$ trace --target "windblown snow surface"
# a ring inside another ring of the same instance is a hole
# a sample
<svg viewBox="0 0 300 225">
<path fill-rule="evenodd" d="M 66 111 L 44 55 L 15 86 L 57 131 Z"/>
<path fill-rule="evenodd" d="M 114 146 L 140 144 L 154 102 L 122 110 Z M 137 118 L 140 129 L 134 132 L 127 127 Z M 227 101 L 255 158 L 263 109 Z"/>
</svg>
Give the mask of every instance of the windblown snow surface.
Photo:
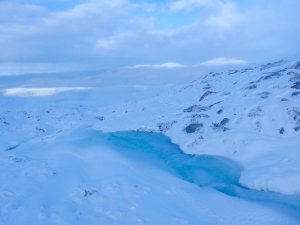
<svg viewBox="0 0 300 225">
<path fill-rule="evenodd" d="M 2 91 L 0 117 L 0 225 L 21 224 L 154 224 L 163 225 L 200 224 L 299 225 L 300 219 L 300 60 L 282 60 L 260 66 L 213 73 L 201 73 L 198 68 L 129 68 L 120 70 L 67 73 L 32 74 L 0 77 Z"/>
</svg>

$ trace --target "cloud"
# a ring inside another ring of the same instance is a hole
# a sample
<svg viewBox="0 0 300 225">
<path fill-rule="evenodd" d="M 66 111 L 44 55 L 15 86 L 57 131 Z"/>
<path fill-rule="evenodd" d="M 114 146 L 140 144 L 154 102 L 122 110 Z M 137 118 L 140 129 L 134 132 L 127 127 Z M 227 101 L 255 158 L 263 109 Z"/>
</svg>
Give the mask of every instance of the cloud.
<svg viewBox="0 0 300 225">
<path fill-rule="evenodd" d="M 215 6 L 215 5 L 220 3 L 219 1 L 213 0 L 180 0 L 174 2 L 170 5 L 170 9 L 172 12 L 176 12 L 189 11 L 196 8 L 200 7 Z"/>
<path fill-rule="evenodd" d="M 181 0 L 173 2 L 170 6 L 170 11 L 174 13 L 178 13 L 190 11 L 194 11 L 198 12 L 198 19 L 194 23 L 199 26 L 203 26 L 207 29 L 213 29 L 218 32 L 222 32 L 232 28 L 239 24 L 243 24 L 244 20 L 246 20 L 247 13 L 239 13 L 236 9 L 236 4 L 232 2 L 225 2 L 218 0 Z"/>
<path fill-rule="evenodd" d="M 248 63 L 247 61 L 239 59 L 227 58 L 216 58 L 206 61 L 203 62 L 198 65 L 203 66 L 207 66 L 209 67 L 214 66 L 218 66 L 235 65 L 244 65 Z"/>
<path fill-rule="evenodd" d="M 121 33 L 117 35 L 113 35 L 103 39 L 98 39 L 97 42 L 97 49 L 100 51 L 109 51 L 118 48 L 122 43 L 123 42 L 127 39 L 129 39 L 133 37 L 134 35 L 130 33 Z"/>
<path fill-rule="evenodd" d="M 209 16 L 204 22 L 205 25 L 211 28 L 218 29 L 216 30 L 222 31 L 233 28 L 237 25 L 242 24 L 247 19 L 245 14 L 238 13 L 236 10 L 236 6 L 234 4 L 230 3 L 224 3 L 219 9 L 218 14 L 216 15 Z"/>
<path fill-rule="evenodd" d="M 14 2 L 0 2 L 0 17 L 1 25 L 5 24 L 14 23 L 26 23 L 35 21 L 38 18 L 44 15 L 45 15 L 46 11 L 43 7 L 37 5 L 27 4 L 22 4 Z"/>
<path fill-rule="evenodd" d="M 224 1 L 216 0 L 141 1 L 119 0 L 42 0 L 13 0 L 0 2 L 0 62 L 49 62 L 78 64 L 83 63 L 99 64 L 99 67 L 138 65 L 159 65 L 163 62 L 179 62 L 183 65 L 190 65 L 209 58 L 217 58 L 221 56 L 226 56 L 234 58 L 242 58 L 248 61 L 260 61 L 269 58 L 277 58 L 299 52 L 300 46 L 298 39 L 300 32 L 300 16 L 297 10 L 300 6 L 300 2 L 295 0 L 279 0 L 271 4 L 266 0 L 243 1 L 233 0 Z"/>
<path fill-rule="evenodd" d="M 20 15 L 20 21 L 26 22 L 12 21 L 8 21 L 11 23 L 0 23 L 0 44 L 4 52 L 0 56 L 0 60 L 8 59 L 9 61 L 20 60 L 50 60 L 48 59 L 65 60 L 68 58 L 83 58 L 87 56 L 91 57 L 96 56 L 97 50 L 97 45 L 101 44 L 101 40 L 107 39 L 114 35 L 120 27 L 125 16 L 123 11 L 126 7 L 127 2 L 122 0 L 105 0 L 101 1 L 95 0 L 80 4 L 68 10 L 53 12 L 46 11 L 42 14 L 40 14 L 38 19 L 28 22 L 28 17 L 33 18 L 28 13 Z M 18 3 L 10 5 L 12 11 L 20 9 Z M 28 4 L 25 8 L 35 8 L 35 5 L 29 7 Z"/>
</svg>

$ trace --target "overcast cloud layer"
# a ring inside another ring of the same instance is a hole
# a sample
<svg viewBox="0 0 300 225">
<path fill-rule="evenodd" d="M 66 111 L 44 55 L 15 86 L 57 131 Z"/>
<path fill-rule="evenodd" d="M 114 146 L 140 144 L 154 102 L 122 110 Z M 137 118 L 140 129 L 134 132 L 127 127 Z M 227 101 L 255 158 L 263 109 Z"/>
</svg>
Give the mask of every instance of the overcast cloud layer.
<svg viewBox="0 0 300 225">
<path fill-rule="evenodd" d="M 166 62 L 175 62 L 185 65 L 198 64 L 210 59 L 231 59 L 252 62 L 291 56 L 300 52 L 300 12 L 300 0 L 230 0 L 226 1 L 216 0 L 180 0 L 176 1 L 124 0 L 11 0 L 0 2 L 0 62 L 25 62 L 96 63 L 102 66 L 127 66 L 139 64 L 158 64 Z"/>
</svg>

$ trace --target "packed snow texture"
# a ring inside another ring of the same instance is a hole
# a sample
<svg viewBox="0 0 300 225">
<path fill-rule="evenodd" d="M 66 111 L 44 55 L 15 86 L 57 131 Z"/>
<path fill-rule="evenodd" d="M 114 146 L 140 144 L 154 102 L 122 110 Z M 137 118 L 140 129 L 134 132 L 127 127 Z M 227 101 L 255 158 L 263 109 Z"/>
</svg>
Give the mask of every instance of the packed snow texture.
<svg viewBox="0 0 300 225">
<path fill-rule="evenodd" d="M 129 149 L 113 147 L 100 132 L 82 128 L 77 131 L 64 132 L 52 139 L 51 137 L 45 137 L 40 140 L 33 140 L 9 153 L 1 151 L 1 174 L 0 197 L 1 201 L 0 210 L 0 223 L 8 225 L 15 224 L 120 224 L 128 225 L 137 224 L 200 224 L 217 225 L 225 224 L 244 225 L 265 224 L 280 225 L 284 224 L 297 225 L 299 221 L 298 208 L 296 211 L 279 205 L 269 203 L 249 201 L 229 196 L 212 189 L 199 187 L 183 180 L 176 176 L 157 160 L 147 155 L 141 158 L 142 152 L 151 147 L 151 143 L 146 141 L 142 142 L 123 139 L 130 147 Z M 169 148 L 174 148 L 169 141 L 154 136 L 152 143 L 160 143 Z M 136 148 L 137 157 L 133 157 L 135 153 L 126 154 Z"/>
</svg>

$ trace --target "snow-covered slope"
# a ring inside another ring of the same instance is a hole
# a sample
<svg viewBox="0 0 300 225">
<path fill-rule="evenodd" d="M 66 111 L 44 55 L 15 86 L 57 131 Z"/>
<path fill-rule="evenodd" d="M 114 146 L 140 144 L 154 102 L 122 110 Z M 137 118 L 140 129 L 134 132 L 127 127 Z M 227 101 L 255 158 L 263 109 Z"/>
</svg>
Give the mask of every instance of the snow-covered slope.
<svg viewBox="0 0 300 225">
<path fill-rule="evenodd" d="M 36 224 L 48 225 L 81 224 L 121 225 L 144 224 L 168 224 L 177 225 L 188 224 L 195 225 L 199 224 L 216 225 L 258 225 L 265 224 L 280 225 L 284 224 L 297 225 L 299 221 L 298 208 L 294 211 L 286 207 L 261 202 L 249 201 L 229 196 L 212 189 L 202 188 L 185 181 L 171 173 L 158 162 L 150 157 L 142 159 L 124 156 L 124 148 L 117 150 L 101 138 L 101 133 L 82 128 L 51 137 L 46 137 L 40 140 L 35 139 L 12 150 L 0 152 L 1 181 L 0 186 L 0 224 L 11 225 Z M 169 144 L 163 139 L 156 142 L 162 142 L 166 148 Z M 137 146 L 137 150 L 144 150 L 146 146 Z M 131 143 L 131 148 L 136 145 L 139 143 Z"/>
<path fill-rule="evenodd" d="M 251 188 L 262 190 L 269 190 L 289 194 L 300 193 L 300 61 L 286 61 L 283 60 L 256 67 L 209 74 L 202 76 L 188 84 L 167 90 L 155 97 L 141 101 L 134 101 L 105 109 L 99 108 L 100 114 L 106 116 L 104 120 L 95 127 L 106 131 L 129 130 L 143 130 L 159 132 L 166 134 L 187 153 L 198 154 L 222 155 L 240 162 L 244 168 L 240 179 L 241 183 Z"/>
</svg>

